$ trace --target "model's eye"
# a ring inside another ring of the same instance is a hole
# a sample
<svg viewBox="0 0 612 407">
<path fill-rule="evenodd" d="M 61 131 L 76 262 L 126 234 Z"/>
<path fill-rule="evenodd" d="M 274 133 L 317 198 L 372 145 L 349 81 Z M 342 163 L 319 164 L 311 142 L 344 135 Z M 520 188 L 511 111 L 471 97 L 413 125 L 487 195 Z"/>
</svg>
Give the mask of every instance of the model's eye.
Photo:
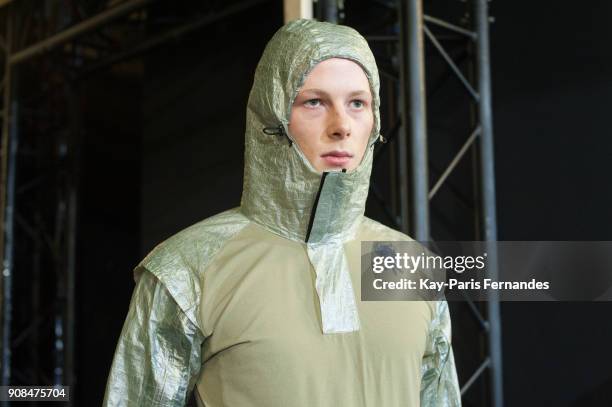
<svg viewBox="0 0 612 407">
<path fill-rule="evenodd" d="M 354 108 L 360 109 L 360 108 L 364 107 L 365 103 L 363 100 L 356 99 L 351 101 L 351 106 Z"/>
<path fill-rule="evenodd" d="M 314 98 L 316 99 L 310 99 L 304 102 L 304 105 L 308 107 L 316 107 L 320 105 L 321 101 L 322 100 L 318 99 Z"/>
</svg>

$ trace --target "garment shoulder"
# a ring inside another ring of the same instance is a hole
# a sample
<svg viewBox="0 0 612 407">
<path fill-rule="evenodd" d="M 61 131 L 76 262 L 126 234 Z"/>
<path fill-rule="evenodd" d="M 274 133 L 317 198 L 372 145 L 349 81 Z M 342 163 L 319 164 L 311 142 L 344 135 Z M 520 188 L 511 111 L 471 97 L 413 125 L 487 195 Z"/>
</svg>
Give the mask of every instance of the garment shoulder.
<svg viewBox="0 0 612 407">
<path fill-rule="evenodd" d="M 160 243 L 139 263 L 156 275 L 156 271 L 163 272 L 162 268 L 178 261 L 195 270 L 200 268 L 200 262 L 207 262 L 209 257 L 227 241 L 250 222 L 236 207 L 205 219 L 182 230 Z"/>
<path fill-rule="evenodd" d="M 383 241 L 412 241 L 415 240 L 406 234 L 391 228 L 379 222 L 364 216 L 360 229 L 362 240 Z"/>
<path fill-rule="evenodd" d="M 134 270 L 135 280 L 145 270 L 151 272 L 167 289 L 180 307 L 190 320 L 205 333 L 205 329 L 197 322 L 197 308 L 201 292 L 201 281 L 200 277 L 217 252 L 234 236 L 242 230 L 250 221 L 240 212 L 239 208 L 233 208 L 203 220 L 182 230 L 159 244 L 142 260 Z"/>
</svg>

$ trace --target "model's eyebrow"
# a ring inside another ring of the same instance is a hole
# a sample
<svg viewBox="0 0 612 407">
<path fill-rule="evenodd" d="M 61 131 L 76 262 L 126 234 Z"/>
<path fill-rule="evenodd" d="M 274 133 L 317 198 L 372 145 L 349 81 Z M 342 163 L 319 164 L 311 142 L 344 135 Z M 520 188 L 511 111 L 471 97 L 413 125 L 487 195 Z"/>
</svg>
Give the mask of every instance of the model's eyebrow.
<svg viewBox="0 0 612 407">
<path fill-rule="evenodd" d="M 350 93 L 349 94 L 350 97 L 360 96 L 365 97 L 370 97 L 370 93 L 369 91 L 361 90 L 357 90 Z"/>
<path fill-rule="evenodd" d="M 325 91 L 321 89 L 315 88 L 311 88 L 307 89 L 303 89 L 299 92 L 300 94 L 305 93 L 307 93 L 322 96 L 329 96 L 329 94 Z M 354 90 L 347 95 L 350 97 L 360 96 L 363 97 L 370 97 L 370 93 L 369 91 L 361 90 Z"/>
</svg>

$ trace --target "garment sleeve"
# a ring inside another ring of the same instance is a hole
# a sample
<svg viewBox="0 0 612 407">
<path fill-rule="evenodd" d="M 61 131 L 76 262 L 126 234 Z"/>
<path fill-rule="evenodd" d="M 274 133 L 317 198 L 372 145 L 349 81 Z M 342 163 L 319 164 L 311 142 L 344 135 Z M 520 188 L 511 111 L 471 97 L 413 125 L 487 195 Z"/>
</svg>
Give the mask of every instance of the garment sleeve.
<svg viewBox="0 0 612 407">
<path fill-rule="evenodd" d="M 427 343 L 421 366 L 421 388 L 420 395 L 422 407 L 450 407 L 461 406 L 461 399 L 453 352 L 451 345 L 451 321 L 447 302 L 443 300 L 434 302 L 434 312 L 429 331 Z"/>
<path fill-rule="evenodd" d="M 128 407 L 145 406 L 184 407 L 188 401 L 201 367 L 201 345 L 203 341 L 203 334 L 189 319 L 177 304 L 163 284 L 152 274 L 146 270 L 141 273 L 131 299 L 128 314 L 118 341 L 107 383 L 103 406 L 107 407 L 122 406 Z"/>
</svg>

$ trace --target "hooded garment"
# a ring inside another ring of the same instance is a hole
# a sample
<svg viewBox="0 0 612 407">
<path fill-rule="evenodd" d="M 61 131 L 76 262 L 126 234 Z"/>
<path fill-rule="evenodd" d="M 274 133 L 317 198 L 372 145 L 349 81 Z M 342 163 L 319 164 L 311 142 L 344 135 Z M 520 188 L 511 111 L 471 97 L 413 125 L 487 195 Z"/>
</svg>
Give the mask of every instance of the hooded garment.
<svg viewBox="0 0 612 407">
<path fill-rule="evenodd" d="M 337 406 L 359 407 L 460 406 L 460 398 L 450 338 L 450 319 L 446 301 L 360 301 L 361 241 L 407 241 L 413 239 L 364 216 L 375 143 L 380 137 L 379 78 L 375 60 L 365 39 L 352 28 L 311 20 L 296 20 L 279 29 L 267 45 L 257 68 L 247 107 L 244 183 L 241 205 L 192 225 L 155 247 L 133 271 L 137 283 L 116 350 L 106 389 L 104 406 L 184 406 L 194 389 L 198 406 L 216 407 Z M 359 64 L 368 78 L 373 98 L 374 126 L 362 162 L 353 171 L 316 172 L 287 130 L 291 107 L 300 87 L 316 64 L 330 58 L 346 58 Z"/>
</svg>

